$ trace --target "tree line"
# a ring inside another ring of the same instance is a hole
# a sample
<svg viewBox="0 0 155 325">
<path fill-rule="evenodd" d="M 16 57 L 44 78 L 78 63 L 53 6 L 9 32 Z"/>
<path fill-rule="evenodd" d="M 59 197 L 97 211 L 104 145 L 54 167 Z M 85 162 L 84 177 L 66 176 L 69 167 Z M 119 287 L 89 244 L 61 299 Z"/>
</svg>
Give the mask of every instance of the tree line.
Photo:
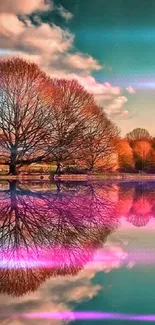
<svg viewBox="0 0 155 325">
<path fill-rule="evenodd" d="M 0 163 L 4 165 L 9 165 L 9 174 L 17 174 L 21 166 L 43 161 L 48 162 L 55 162 L 57 169 L 57 173 L 61 173 L 61 165 L 75 164 L 78 166 L 84 165 L 88 170 L 92 170 L 97 162 L 102 159 L 106 166 L 110 156 L 115 152 L 116 140 L 119 134 L 118 128 L 109 119 L 101 107 L 96 104 L 93 95 L 89 94 L 76 80 L 53 79 L 46 75 L 36 64 L 28 62 L 19 58 L 13 58 L 0 61 L 0 152 L 1 156 Z"/>
<path fill-rule="evenodd" d="M 88 93 L 76 80 L 72 80 L 51 78 L 42 71 L 35 63 L 30 63 L 18 57 L 0 60 L 0 164 L 9 166 L 9 173 L 15 175 L 19 172 L 21 167 L 43 162 L 55 163 L 56 167 L 56 173 L 61 173 L 62 169 L 69 168 L 69 166 L 76 166 L 76 170 L 95 171 L 102 172 L 117 170 L 124 171 L 145 170 L 150 169 L 155 167 L 155 138 L 152 138 L 147 131 L 139 129 L 135 130 L 127 135 L 123 140 L 120 136 L 120 131 L 116 125 L 108 118 L 103 108 L 97 104 L 92 94 Z"/>
<path fill-rule="evenodd" d="M 139 128 L 137 128 L 127 134 L 124 138 L 119 140 L 118 143 L 118 164 L 120 171 L 129 172 L 151 172 L 151 173 L 155 171 L 155 137 L 152 137 L 147 130 Z"/>
</svg>

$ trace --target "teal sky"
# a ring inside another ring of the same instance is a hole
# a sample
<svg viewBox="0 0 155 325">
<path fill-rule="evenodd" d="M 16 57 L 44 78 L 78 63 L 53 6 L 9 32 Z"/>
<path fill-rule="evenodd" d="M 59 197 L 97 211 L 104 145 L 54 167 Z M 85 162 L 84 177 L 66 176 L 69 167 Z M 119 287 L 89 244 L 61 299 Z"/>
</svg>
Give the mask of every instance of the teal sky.
<svg viewBox="0 0 155 325">
<path fill-rule="evenodd" d="M 106 65 L 112 68 L 112 71 L 104 71 L 104 73 L 99 73 L 97 77 L 101 80 L 110 80 L 116 83 L 121 82 L 122 85 L 128 85 L 128 79 L 135 84 L 143 77 L 154 77 L 155 59 L 155 2 L 151 0 L 129 0 L 111 0 L 107 1 L 99 0 L 94 1 L 88 0 L 69 0 L 62 0 L 61 4 L 74 14 L 74 18 L 69 24 L 69 26 L 76 36 L 75 40 L 77 48 L 92 55 L 94 57 L 98 59 L 101 64 Z"/>
<path fill-rule="evenodd" d="M 154 125 L 155 111 L 155 0 L 95 0 L 47 0 L 43 8 L 44 0 L 35 0 L 27 1 L 12 0 L 12 6 L 8 0 L 2 1 L 0 8 L 0 53 L 3 55 L 10 53 L 22 55 L 35 61 L 43 67 L 51 75 L 80 77 L 80 81 L 91 91 L 91 82 L 90 77 L 94 77 L 94 94 L 98 96 L 99 88 L 104 85 L 108 86 L 107 92 L 112 94 L 107 103 L 104 89 L 102 89 L 102 98 L 101 105 L 106 108 L 110 116 L 119 126 L 124 134 L 136 127 L 142 127 L 148 129 L 152 135 L 155 135 Z M 116 95 L 115 87 L 120 87 L 120 93 Z M 130 85 L 132 91 L 127 90 Z M 94 61 L 89 62 L 89 58 Z"/>
<path fill-rule="evenodd" d="M 123 130 L 123 133 L 130 129 L 140 126 L 146 128 L 155 135 L 154 125 L 155 111 L 155 0 L 110 0 L 106 1 L 100 0 L 93 1 L 87 0 L 62 0 L 61 4 L 74 14 L 74 19 L 70 22 L 69 27 L 75 34 L 75 43 L 78 49 L 82 51 L 90 54 L 98 60 L 106 68 L 101 71 L 94 73 L 95 77 L 101 82 L 108 81 L 113 84 L 123 87 L 130 85 L 134 87 L 136 91 L 134 97 L 130 98 L 127 106 L 131 114 L 130 119 L 120 120 L 119 124 Z"/>
</svg>

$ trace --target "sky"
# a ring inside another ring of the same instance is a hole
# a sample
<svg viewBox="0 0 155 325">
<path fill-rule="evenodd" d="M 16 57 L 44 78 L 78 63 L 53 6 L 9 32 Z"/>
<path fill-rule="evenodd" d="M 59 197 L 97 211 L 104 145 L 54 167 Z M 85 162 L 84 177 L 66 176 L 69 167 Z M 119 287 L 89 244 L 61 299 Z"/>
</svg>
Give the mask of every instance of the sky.
<svg viewBox="0 0 155 325">
<path fill-rule="evenodd" d="M 56 77 L 75 78 L 90 92 L 94 94 L 97 102 L 102 106 L 109 116 L 120 128 L 123 135 L 137 127 L 146 128 L 151 134 L 155 136 L 154 124 L 155 114 L 155 0 L 110 0 L 106 1 L 102 0 L 24 0 L 0 0 L 0 56 L 18 55 L 35 62 L 52 77 Z"/>
</svg>

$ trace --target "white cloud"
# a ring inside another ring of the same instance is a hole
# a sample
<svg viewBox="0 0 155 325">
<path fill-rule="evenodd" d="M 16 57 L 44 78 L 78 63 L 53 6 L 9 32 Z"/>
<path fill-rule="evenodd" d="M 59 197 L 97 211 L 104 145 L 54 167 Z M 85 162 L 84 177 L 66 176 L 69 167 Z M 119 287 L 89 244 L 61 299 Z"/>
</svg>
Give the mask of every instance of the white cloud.
<svg viewBox="0 0 155 325">
<path fill-rule="evenodd" d="M 24 50 L 24 45 L 27 49 L 27 50 L 31 49 L 31 51 L 40 53 L 41 56 L 41 54 L 45 54 L 52 55 L 56 53 L 63 53 L 69 50 L 71 47 L 73 43 L 74 36 L 66 30 L 64 30 L 59 27 L 55 25 L 50 26 L 49 24 L 44 23 L 37 27 L 32 25 L 24 30 L 20 37 L 19 42 L 21 43 L 19 44 Z"/>
<path fill-rule="evenodd" d="M 122 96 L 121 89 L 122 88 L 114 86 L 107 82 L 103 83 L 99 82 L 92 76 L 92 72 L 100 70 L 104 68 L 95 58 L 87 54 L 77 51 L 74 46 L 74 35 L 67 29 L 63 29 L 56 25 L 48 23 L 42 23 L 38 15 L 35 16 L 35 20 L 37 21 L 37 25 L 33 25 L 32 23 L 26 15 L 33 12 L 34 13 L 38 10 L 47 10 L 50 8 L 59 10 L 59 13 L 66 19 L 71 19 L 71 14 L 61 6 L 55 7 L 52 1 L 53 7 L 42 0 L 23 1 L 15 0 L 12 1 L 11 6 L 9 0 L 6 1 L 0 4 L 0 39 L 1 49 L 7 51 L 7 55 L 18 55 L 35 62 L 46 72 L 52 76 L 58 77 L 73 78 L 77 79 L 89 92 L 93 93 L 98 103 L 103 106 L 110 116 L 127 116 L 128 110 L 124 109 L 124 105 L 127 101 L 126 97 Z M 24 21 L 19 20 L 18 14 L 24 15 Z M 128 92 L 133 92 L 132 87 L 128 87 Z"/>
<path fill-rule="evenodd" d="M 1 13 L 16 14 L 22 14 L 26 15 L 36 11 L 46 11 L 52 8 L 52 1 L 48 3 L 43 0 L 23 0 L 25 1 L 19 0 L 4 0 L 6 1 L 1 0 L 0 3 L 0 11 Z"/>
<path fill-rule="evenodd" d="M 70 76 L 67 77 L 72 77 L 77 79 L 89 92 L 93 93 L 97 101 L 105 110 L 109 116 L 114 118 L 115 116 L 126 117 L 129 115 L 128 110 L 123 106 L 127 103 L 128 99 L 124 96 L 122 96 L 121 88 L 116 86 L 114 86 L 107 82 L 103 83 L 100 83 L 95 80 L 95 78 L 89 75 L 84 77 L 85 76 L 78 76 L 74 74 Z"/>
<path fill-rule="evenodd" d="M 69 53 L 65 56 L 63 62 L 72 69 L 80 70 L 84 71 L 101 70 L 102 68 L 102 67 L 98 62 L 97 60 L 92 57 L 88 55 L 83 54 L 83 53 L 78 52 L 74 54 L 69 54 Z"/>
<path fill-rule="evenodd" d="M 14 39 L 24 31 L 24 24 L 13 14 L 2 13 L 1 15 L 0 13 L 0 37 L 2 40 L 1 48 L 3 45 L 3 39 L 2 39 L 4 36 L 4 44 L 6 43 L 7 39 L 10 39 L 10 43 L 12 43 L 11 37 L 15 38 Z"/>
<path fill-rule="evenodd" d="M 126 89 L 126 91 L 130 94 L 135 94 L 136 93 L 135 89 L 131 86 L 128 86 Z"/>
<path fill-rule="evenodd" d="M 61 5 L 57 6 L 55 6 L 55 8 L 61 17 L 65 19 L 67 21 L 68 21 L 73 18 L 73 14 L 67 10 Z"/>
<path fill-rule="evenodd" d="M 63 53 L 67 51 L 72 47 L 74 36 L 66 30 L 64 30 L 59 27 L 55 25 L 50 26 L 49 24 L 45 23 L 38 26 L 32 25 L 29 20 L 27 27 L 23 22 L 19 21 L 17 17 L 13 15 L 1 14 L 0 17 L 0 32 L 1 48 L 8 48 L 17 52 L 29 55 L 36 55 L 40 56 L 40 61 L 46 57 L 49 62 L 56 58 L 51 56 L 56 53 L 56 54 Z M 44 61 L 44 62 L 46 66 L 46 61 Z"/>
<path fill-rule="evenodd" d="M 109 115 L 113 115 L 113 116 L 115 115 L 123 117 L 123 116 L 127 116 L 129 114 L 128 110 L 124 108 L 124 106 L 127 102 L 128 101 L 126 97 L 124 96 L 119 96 L 115 98 L 114 98 L 108 103 L 105 105 L 105 109 L 106 111 Z"/>
</svg>

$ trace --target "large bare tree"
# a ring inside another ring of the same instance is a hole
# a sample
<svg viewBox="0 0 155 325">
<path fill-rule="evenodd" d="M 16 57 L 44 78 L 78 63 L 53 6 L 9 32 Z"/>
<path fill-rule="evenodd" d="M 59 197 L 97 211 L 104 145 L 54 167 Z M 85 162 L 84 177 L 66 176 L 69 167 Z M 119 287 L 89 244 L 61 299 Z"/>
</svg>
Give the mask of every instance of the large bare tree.
<svg viewBox="0 0 155 325">
<path fill-rule="evenodd" d="M 107 117 L 102 108 L 95 103 L 93 96 L 86 91 L 76 80 L 52 79 L 47 90 L 51 107 L 51 126 L 49 129 L 49 134 L 45 141 L 49 151 L 49 157 L 57 163 L 57 172 L 59 173 L 61 169 L 61 162 L 66 164 L 70 161 L 74 161 L 78 164 L 81 160 L 85 160 L 86 164 L 91 171 L 95 165 L 100 159 L 104 160 L 114 153 L 114 147 L 115 149 L 114 141 L 118 136 L 118 129 Z M 107 169 L 109 164 L 105 164 Z"/>
<path fill-rule="evenodd" d="M 48 106 L 46 103 L 44 91 L 47 81 L 46 75 L 40 70 L 36 64 L 30 63 L 18 58 L 13 58 L 0 61 L 0 144 L 1 162 L 9 165 L 9 170 L 10 174 L 17 174 L 17 167 L 23 164 L 29 164 L 38 161 L 44 157 L 45 153 L 43 143 L 43 139 L 45 136 L 49 119 L 49 113 Z"/>
<path fill-rule="evenodd" d="M 48 146 L 49 158 L 50 159 L 56 162 L 57 168 L 57 173 L 61 172 L 61 164 L 75 158 L 75 156 L 79 156 L 79 152 L 81 136 L 86 128 L 86 121 L 95 118 L 93 112 L 93 107 L 96 106 L 92 95 L 87 92 L 76 80 L 55 79 L 51 79 L 49 86 L 46 90 L 48 95 L 49 103 L 51 106 L 51 117 L 50 124 L 49 133 L 45 140 L 46 146 Z"/>
</svg>

